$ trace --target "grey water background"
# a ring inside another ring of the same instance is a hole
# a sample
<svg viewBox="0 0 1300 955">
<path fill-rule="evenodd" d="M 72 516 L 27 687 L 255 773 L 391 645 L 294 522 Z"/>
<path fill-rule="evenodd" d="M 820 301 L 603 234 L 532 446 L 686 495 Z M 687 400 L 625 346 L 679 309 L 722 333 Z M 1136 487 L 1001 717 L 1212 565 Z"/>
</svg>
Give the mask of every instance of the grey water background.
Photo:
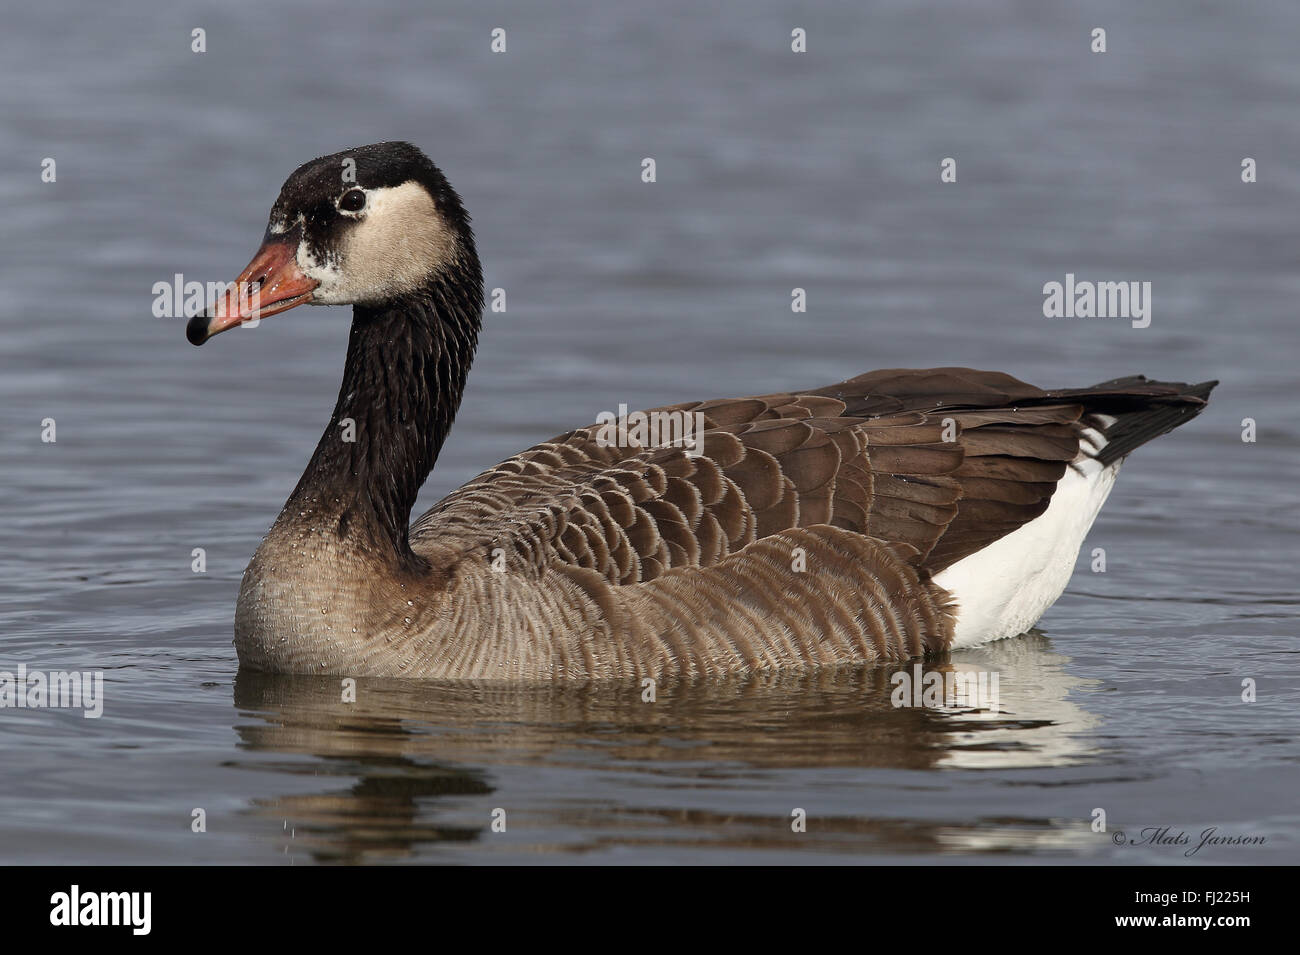
<svg viewBox="0 0 1300 955">
<path fill-rule="evenodd" d="M 0 42 L 0 199 L 0 668 L 104 670 L 104 717 L 59 710 L 0 710 L 0 861 L 62 863 L 1068 861 L 1105 864 L 1274 863 L 1300 859 L 1296 562 L 1297 353 L 1300 8 L 1291 3 L 660 3 L 648 5 L 369 2 L 106 5 L 59 1 L 11 7 Z M 632 687 L 483 687 L 362 680 L 357 704 L 342 705 L 337 680 L 237 675 L 231 622 L 241 570 L 304 467 L 336 397 L 350 315 L 345 309 L 299 309 L 192 349 L 179 320 L 152 316 L 154 282 L 231 280 L 256 248 L 280 182 L 301 161 L 354 144 L 400 137 L 419 143 L 444 169 L 473 214 L 489 286 L 507 290 L 507 312 L 489 313 L 466 399 L 421 507 L 502 458 L 614 408 L 823 385 L 872 368 L 953 364 L 998 368 L 1043 386 L 1079 386 L 1126 374 L 1223 382 L 1202 418 L 1134 454 L 1085 546 L 1071 587 L 1032 635 L 931 663 L 999 672 L 1002 713 L 893 708 L 889 668 L 663 687 L 651 705 Z M 1153 323 L 1042 317 L 1042 285 L 1073 272 L 1081 279 L 1151 281 Z M 1264 846 L 1186 848 L 1114 845 L 1153 827 L 1266 837 Z M 939 183 L 942 158 L 957 159 L 958 182 Z M 791 288 L 807 289 L 808 313 L 791 313 Z M 807 29 L 808 53 L 790 52 L 792 28 Z M 1108 30 L 1108 53 L 1088 51 L 1096 26 Z M 1258 160 L 1259 182 L 1241 183 L 1245 156 Z M 657 160 L 657 183 L 640 181 L 642 158 Z M 42 158 L 57 159 L 57 182 L 40 181 Z M 206 29 L 207 53 L 191 53 L 192 28 Z M 494 27 L 506 29 L 507 53 L 489 51 Z M 1106 573 L 1090 572 L 1092 548 L 1106 549 Z M 56 419 L 57 443 L 40 441 L 43 418 Z M 191 833 L 192 809 L 206 810 L 207 833 Z M 193 548 L 206 549 L 207 573 L 191 572 Z M 807 833 L 791 832 L 793 809 L 807 810 Z M 1258 442 L 1240 440 L 1245 417 L 1258 422 Z M 1106 809 L 1108 832 L 1090 830 L 1093 809 Z M 1242 680 L 1256 680 L 1258 701 L 1242 702 Z"/>
</svg>

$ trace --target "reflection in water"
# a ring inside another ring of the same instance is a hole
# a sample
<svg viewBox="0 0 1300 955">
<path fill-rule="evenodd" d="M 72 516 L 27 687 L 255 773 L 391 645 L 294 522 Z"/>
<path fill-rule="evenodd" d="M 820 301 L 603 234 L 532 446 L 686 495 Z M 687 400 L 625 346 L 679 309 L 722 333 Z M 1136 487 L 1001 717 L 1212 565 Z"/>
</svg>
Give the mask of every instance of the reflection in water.
<svg viewBox="0 0 1300 955">
<path fill-rule="evenodd" d="M 1092 753 L 1092 740 L 1083 733 L 1095 727 L 1099 721 L 1079 705 L 1077 690 L 1098 683 L 1078 678 L 1064 668 L 1069 658 L 1050 652 L 1048 639 L 1037 633 L 954 654 L 951 664 L 956 671 L 987 671 L 999 674 L 1000 708 L 996 719 L 987 719 L 983 713 L 959 710 L 948 714 L 941 767 L 988 769 L 1065 765 L 1079 761 Z"/>
<path fill-rule="evenodd" d="M 236 731 L 246 750 L 278 754 L 274 769 L 322 782 L 315 793 L 254 799 L 251 812 L 284 821 L 287 851 L 306 849 L 315 861 L 379 861 L 416 856 L 423 849 L 492 839 L 490 809 L 508 803 L 512 827 L 525 830 L 532 851 L 649 842 L 790 849 L 789 823 L 773 824 L 774 814 L 788 818 L 790 792 L 817 804 L 819 785 L 807 772 L 825 770 L 827 793 L 841 799 L 901 785 L 863 770 L 1001 769 L 1068 765 L 1091 755 L 1086 733 L 1097 721 L 1066 694 L 1087 682 L 1071 676 L 1040 634 L 925 662 L 923 670 L 997 673 L 998 709 L 895 707 L 893 675 L 914 665 L 761 675 L 743 680 L 660 683 L 649 703 L 641 686 L 618 684 L 524 686 L 365 679 L 357 681 L 356 702 L 344 703 L 340 679 L 240 673 L 235 685 Z M 829 813 L 799 839 L 802 847 L 937 851 L 1000 845 L 1058 844 L 1075 837 L 1047 818 L 998 820 L 875 818 L 881 799 L 857 811 Z M 923 777 L 908 777 L 915 788 L 937 786 Z"/>
</svg>

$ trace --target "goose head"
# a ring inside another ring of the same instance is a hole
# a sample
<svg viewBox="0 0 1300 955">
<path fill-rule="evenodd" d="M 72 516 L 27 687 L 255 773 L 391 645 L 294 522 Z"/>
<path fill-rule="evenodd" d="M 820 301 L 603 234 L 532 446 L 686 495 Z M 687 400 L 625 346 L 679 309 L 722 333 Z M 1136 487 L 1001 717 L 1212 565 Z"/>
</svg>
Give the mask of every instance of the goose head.
<svg viewBox="0 0 1300 955">
<path fill-rule="evenodd" d="M 405 142 L 386 142 L 342 151 L 307 162 L 288 177 L 272 207 L 263 243 L 249 264 L 206 314 L 193 317 L 187 325 L 187 339 L 197 346 L 228 328 L 307 304 L 379 307 L 418 297 L 440 279 L 471 262 L 477 263 L 469 221 L 459 197 L 438 168 L 417 148 Z"/>
</svg>

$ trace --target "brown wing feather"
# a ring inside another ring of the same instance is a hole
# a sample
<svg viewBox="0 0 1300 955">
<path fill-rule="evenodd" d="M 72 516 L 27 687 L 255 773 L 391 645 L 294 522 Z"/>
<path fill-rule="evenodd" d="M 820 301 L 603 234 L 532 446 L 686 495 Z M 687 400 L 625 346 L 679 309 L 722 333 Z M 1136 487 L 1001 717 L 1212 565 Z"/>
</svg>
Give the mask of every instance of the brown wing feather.
<svg viewBox="0 0 1300 955">
<path fill-rule="evenodd" d="M 958 368 L 874 371 L 818 390 L 678 404 L 651 411 L 700 412 L 706 417 L 702 456 L 690 457 L 681 448 L 602 447 L 596 425 L 572 431 L 521 453 L 472 480 L 421 517 L 410 532 L 413 547 L 436 540 L 469 550 L 496 551 L 539 572 L 557 564 L 592 570 L 614 584 L 639 584 L 681 568 L 716 566 L 754 542 L 796 528 L 827 525 L 890 545 L 922 574 L 933 574 L 1041 515 L 1066 468 L 1077 456 L 1089 389 L 1047 392 L 1000 373 Z M 1095 393 L 1112 403 L 1176 393 L 1174 387 L 1132 378 L 1100 385 Z"/>
</svg>

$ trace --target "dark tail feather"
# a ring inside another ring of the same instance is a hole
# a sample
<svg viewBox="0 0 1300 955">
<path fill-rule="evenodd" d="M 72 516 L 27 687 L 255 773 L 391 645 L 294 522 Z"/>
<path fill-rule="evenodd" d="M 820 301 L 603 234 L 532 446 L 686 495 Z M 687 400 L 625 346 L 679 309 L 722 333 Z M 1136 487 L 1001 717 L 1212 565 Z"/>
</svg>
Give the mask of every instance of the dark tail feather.
<svg viewBox="0 0 1300 955">
<path fill-rule="evenodd" d="M 1108 465 L 1122 458 L 1143 444 L 1170 431 L 1196 416 L 1206 407 L 1209 395 L 1218 382 L 1214 381 L 1192 384 L 1153 381 L 1138 375 L 1105 382 L 1089 388 L 1060 390 L 1051 392 L 1054 397 L 1068 398 L 1083 404 L 1087 413 L 1098 413 L 1114 417 L 1115 423 L 1101 429 L 1108 442 L 1095 457 L 1101 464 Z"/>
</svg>

